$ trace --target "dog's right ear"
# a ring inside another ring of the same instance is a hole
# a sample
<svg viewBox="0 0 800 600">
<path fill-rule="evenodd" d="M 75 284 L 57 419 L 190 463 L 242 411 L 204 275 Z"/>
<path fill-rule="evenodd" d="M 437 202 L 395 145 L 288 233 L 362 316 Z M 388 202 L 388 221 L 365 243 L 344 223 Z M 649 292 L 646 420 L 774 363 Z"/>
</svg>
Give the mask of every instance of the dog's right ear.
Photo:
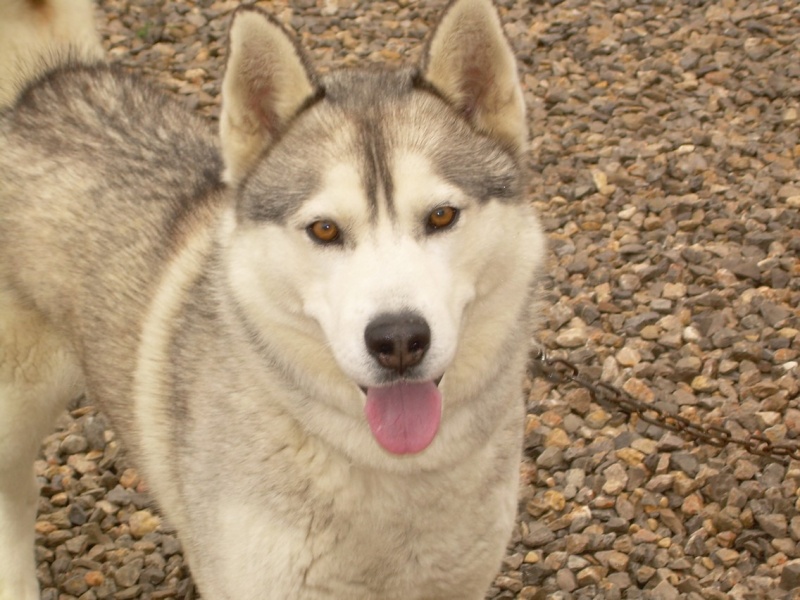
<svg viewBox="0 0 800 600">
<path fill-rule="evenodd" d="M 281 26 L 265 13 L 254 7 L 242 7 L 234 13 L 229 36 L 228 56 L 222 91 L 222 108 L 220 120 L 220 131 L 225 171 L 223 177 L 226 182 L 235 183 L 241 180 L 254 165 L 259 156 L 283 131 L 287 124 L 303 105 L 316 91 L 316 79 L 303 52 Z"/>
<path fill-rule="evenodd" d="M 505 36 L 497 10 L 491 0 L 452 0 L 428 42 L 423 63 L 424 77 L 466 118 L 479 130 L 500 141 L 516 154 L 521 154 L 525 147 L 527 136 L 524 99 L 518 76 L 514 54 Z"/>
</svg>

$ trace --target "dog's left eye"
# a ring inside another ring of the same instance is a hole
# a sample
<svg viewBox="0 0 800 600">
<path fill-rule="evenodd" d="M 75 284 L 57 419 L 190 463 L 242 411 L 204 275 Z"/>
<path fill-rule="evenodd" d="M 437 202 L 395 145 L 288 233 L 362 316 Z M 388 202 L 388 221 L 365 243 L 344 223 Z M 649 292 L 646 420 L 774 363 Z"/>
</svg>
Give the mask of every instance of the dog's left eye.
<svg viewBox="0 0 800 600">
<path fill-rule="evenodd" d="M 329 244 L 337 242 L 340 237 L 340 231 L 338 226 L 335 222 L 328 220 L 320 220 L 314 222 L 306 228 L 308 235 L 311 237 L 313 241 L 323 244 Z"/>
<path fill-rule="evenodd" d="M 438 231 L 452 226 L 456 221 L 459 215 L 459 210 L 453 207 L 447 206 L 435 208 L 429 215 L 427 222 L 427 227 L 429 231 Z"/>
</svg>

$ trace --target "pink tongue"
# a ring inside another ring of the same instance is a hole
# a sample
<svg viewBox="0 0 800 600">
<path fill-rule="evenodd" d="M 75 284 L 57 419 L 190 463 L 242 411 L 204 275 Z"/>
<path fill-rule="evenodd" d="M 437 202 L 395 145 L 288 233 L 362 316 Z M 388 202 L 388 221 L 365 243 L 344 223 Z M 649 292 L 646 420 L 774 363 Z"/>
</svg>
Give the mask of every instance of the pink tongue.
<svg viewBox="0 0 800 600">
<path fill-rule="evenodd" d="M 395 454 L 403 454 L 418 453 L 428 447 L 437 433 L 441 418 L 442 397 L 435 383 L 431 382 L 422 383 L 400 383 L 385 387 L 368 387 L 365 414 L 372 432 L 379 444 L 388 451 Z"/>
</svg>

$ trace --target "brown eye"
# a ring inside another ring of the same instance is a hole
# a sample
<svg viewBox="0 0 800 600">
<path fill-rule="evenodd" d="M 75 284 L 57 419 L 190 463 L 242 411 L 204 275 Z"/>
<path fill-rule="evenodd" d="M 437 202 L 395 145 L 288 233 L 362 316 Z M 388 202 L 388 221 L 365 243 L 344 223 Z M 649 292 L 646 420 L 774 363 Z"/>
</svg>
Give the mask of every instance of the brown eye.
<svg viewBox="0 0 800 600">
<path fill-rule="evenodd" d="M 458 216 L 459 212 L 456 208 L 448 206 L 436 208 L 429 214 L 427 224 L 428 229 L 432 231 L 440 230 L 448 227 L 454 224 Z"/>
<path fill-rule="evenodd" d="M 339 239 L 340 233 L 339 229 L 335 222 L 328 220 L 320 220 L 313 223 L 307 227 L 307 231 L 313 240 L 323 244 L 327 244 L 335 242 Z"/>
</svg>

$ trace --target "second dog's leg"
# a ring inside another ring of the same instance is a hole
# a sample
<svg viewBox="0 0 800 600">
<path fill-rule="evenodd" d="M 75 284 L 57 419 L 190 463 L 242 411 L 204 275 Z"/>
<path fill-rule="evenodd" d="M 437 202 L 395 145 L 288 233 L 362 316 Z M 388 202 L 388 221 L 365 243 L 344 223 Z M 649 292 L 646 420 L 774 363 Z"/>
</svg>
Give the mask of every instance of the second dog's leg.
<svg viewBox="0 0 800 600">
<path fill-rule="evenodd" d="M 79 393 L 81 377 L 75 357 L 61 336 L 50 329 L 39 314 L 22 306 L 8 293 L 0 290 L 0 600 L 39 600 L 39 592 L 34 563 L 34 528 L 39 490 L 32 469 L 42 439 L 52 428 L 56 418 L 67 402 Z"/>
</svg>

